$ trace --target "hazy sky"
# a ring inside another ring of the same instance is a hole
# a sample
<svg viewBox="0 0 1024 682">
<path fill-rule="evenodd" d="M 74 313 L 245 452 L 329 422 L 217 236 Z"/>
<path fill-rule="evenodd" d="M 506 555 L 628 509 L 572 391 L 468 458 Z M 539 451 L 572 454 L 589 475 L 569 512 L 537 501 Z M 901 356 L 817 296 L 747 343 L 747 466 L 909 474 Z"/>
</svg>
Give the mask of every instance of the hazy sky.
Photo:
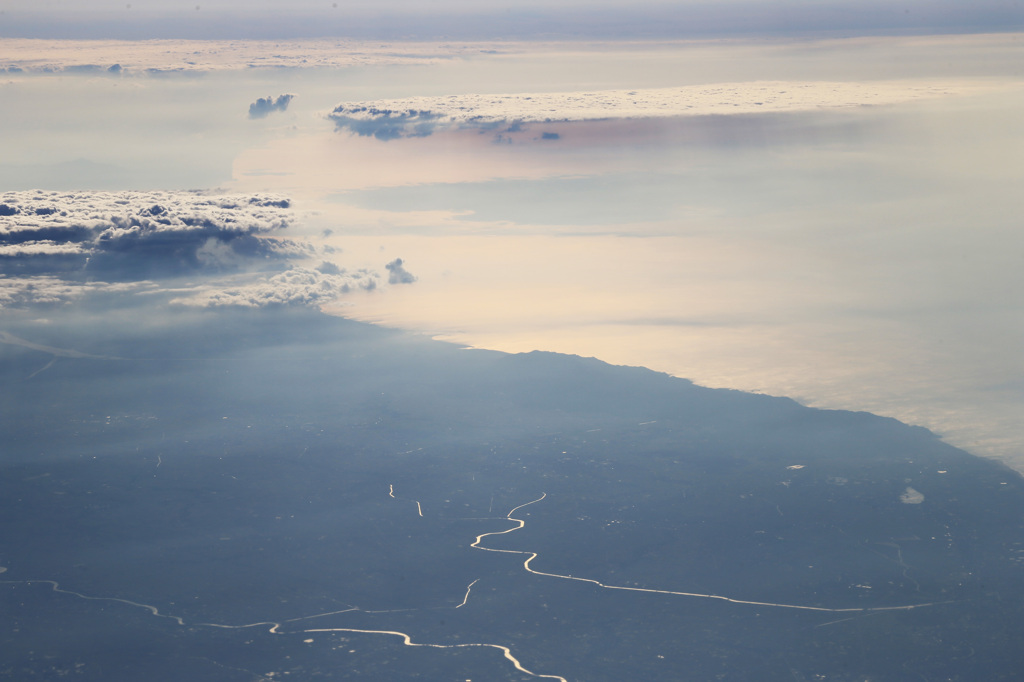
<svg viewBox="0 0 1024 682">
<path fill-rule="evenodd" d="M 785 35 L 830 32 L 840 35 L 902 33 L 1005 31 L 1022 27 L 1021 4 L 1011 0 L 964 3 L 948 0 L 916 0 L 902 3 L 817 0 L 734 0 L 726 2 L 646 0 L 638 3 L 619 0 L 564 1 L 555 4 L 538 0 L 506 1 L 443 0 L 437 3 L 420 0 L 353 1 L 301 0 L 295 2 L 226 0 L 81 0 L 2 0 L 0 10 L 4 12 L 0 35 L 9 37 L 176 38 L 278 38 L 323 36 L 451 38 L 622 37 L 690 37 L 732 35 Z"/>
<path fill-rule="evenodd" d="M 652 679 L 761 665 L 770 651 L 772 680 L 892 667 L 945 676 L 944 664 L 1010 670 L 1019 608 L 1004 597 L 1021 564 L 1019 478 L 888 419 L 797 406 L 870 412 L 931 429 L 951 444 L 1024 470 L 1024 7 L 1020 0 L 635 2 L 616 1 L 0 0 L 0 321 L 7 451 L 0 565 L 19 669 L 107 678 L 147 665 L 164 679 L 304 677 L 340 669 L 355 676 L 493 679 L 479 669 L 553 679 Z M 170 668 L 124 650 L 174 657 Z"/>
</svg>

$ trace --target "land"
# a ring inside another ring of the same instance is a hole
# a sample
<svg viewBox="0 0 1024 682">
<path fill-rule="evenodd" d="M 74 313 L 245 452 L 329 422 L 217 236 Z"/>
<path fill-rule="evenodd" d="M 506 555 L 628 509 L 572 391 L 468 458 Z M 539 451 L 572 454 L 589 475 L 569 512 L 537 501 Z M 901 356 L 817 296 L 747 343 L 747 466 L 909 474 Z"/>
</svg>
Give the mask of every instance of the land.
<svg viewBox="0 0 1024 682">
<path fill-rule="evenodd" d="M 47 324 L 9 318 L 0 349 L 0 566 L 0 674 L 12 679 L 153 680 L 624 680 L 798 680 L 1015 679 L 1021 667 L 1024 481 L 1008 468 L 949 446 L 925 430 L 871 414 L 810 409 L 784 398 L 708 389 L 657 372 L 546 352 L 515 355 L 472 350 L 316 313 L 280 310 L 213 314 L 181 312 L 148 324 L 56 316 Z"/>
</svg>

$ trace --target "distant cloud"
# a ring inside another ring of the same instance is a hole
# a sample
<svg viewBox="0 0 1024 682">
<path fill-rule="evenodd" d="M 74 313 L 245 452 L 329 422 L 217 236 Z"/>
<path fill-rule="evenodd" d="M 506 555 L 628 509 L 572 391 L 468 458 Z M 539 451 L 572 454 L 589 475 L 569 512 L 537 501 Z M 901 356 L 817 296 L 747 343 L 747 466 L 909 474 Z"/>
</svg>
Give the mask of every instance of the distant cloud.
<svg viewBox="0 0 1024 682">
<path fill-rule="evenodd" d="M 409 109 L 398 111 L 386 108 L 338 105 L 329 116 L 338 129 L 348 129 L 360 136 L 372 136 L 378 139 L 387 140 L 409 137 L 423 137 L 432 134 L 442 116 L 425 110 Z"/>
<path fill-rule="evenodd" d="M 524 130 L 528 124 L 575 121 L 745 114 L 833 109 L 894 104 L 926 98 L 962 94 L 985 86 L 961 83 L 853 82 L 811 82 L 759 81 L 666 88 L 553 93 L 475 94 L 340 103 L 328 115 L 338 129 L 384 140 L 431 135 L 435 130 L 454 129 L 503 130 L 506 134 Z M 543 132 L 542 140 L 559 139 L 557 133 Z"/>
<path fill-rule="evenodd" d="M 315 305 L 328 302 L 354 289 L 371 290 L 376 289 L 376 274 L 365 270 L 349 273 L 339 269 L 336 273 L 323 272 L 322 268 L 312 269 L 297 266 L 267 278 L 231 285 L 219 284 L 202 288 L 191 295 L 171 299 L 171 304 L 201 307 L 257 307 L 299 305 Z"/>
<path fill-rule="evenodd" d="M 252 119 L 264 118 L 276 111 L 285 112 L 294 96 L 291 94 L 282 94 L 275 99 L 271 97 L 257 99 L 254 103 L 250 104 L 249 109 L 249 118 Z"/>
<path fill-rule="evenodd" d="M 345 40 L 340 46 L 338 39 L 311 39 L 287 42 L 263 40 L 58 40 L 9 37 L 0 41 L 0 73 L 65 73 L 156 76 L 230 70 L 317 68 L 345 68 L 354 66 L 433 63 L 459 56 L 480 54 L 490 43 L 445 43 L 404 41 L 398 44 L 378 40 L 368 41 Z"/>
<path fill-rule="evenodd" d="M 313 271 L 298 267 L 291 261 L 306 261 L 320 255 L 310 243 L 276 235 L 290 226 L 290 200 L 270 195 L 219 195 L 196 192 L 58 192 L 28 191 L 0 193 L 0 307 L 66 302 L 88 294 L 131 290 L 132 286 L 147 282 L 148 291 L 189 291 L 178 299 L 191 305 L 223 305 L 312 304 L 355 288 L 374 289 L 377 275 L 363 270 L 352 274 L 324 260 Z"/>
<path fill-rule="evenodd" d="M 416 277 L 410 273 L 405 269 L 401 258 L 397 258 L 384 266 L 389 272 L 389 276 L 388 280 L 389 284 L 408 284 L 416 281 Z"/>
</svg>

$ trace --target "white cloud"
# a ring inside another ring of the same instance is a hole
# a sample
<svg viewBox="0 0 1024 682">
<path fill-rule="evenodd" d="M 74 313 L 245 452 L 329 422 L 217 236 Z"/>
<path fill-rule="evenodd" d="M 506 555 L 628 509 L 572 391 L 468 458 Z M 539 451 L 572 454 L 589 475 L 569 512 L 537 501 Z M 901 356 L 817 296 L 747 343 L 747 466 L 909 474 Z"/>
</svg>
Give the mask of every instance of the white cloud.
<svg viewBox="0 0 1024 682">
<path fill-rule="evenodd" d="M 757 81 L 665 88 L 542 93 L 452 95 L 340 103 L 328 116 L 339 129 L 347 129 L 360 135 L 389 139 L 429 135 L 437 129 L 456 128 L 497 129 L 507 125 L 514 129 L 524 123 L 536 123 L 617 119 L 644 119 L 670 117 L 771 113 L 888 105 L 928 98 L 966 94 L 991 87 L 968 82 L 910 82 L 894 81 L 872 82 Z"/>
<path fill-rule="evenodd" d="M 0 275 L 0 310 L 7 308 L 21 308 L 42 305 L 62 305 L 79 301 L 92 294 L 117 294 L 146 292 L 155 290 L 156 286 L 153 282 L 146 281 L 134 282 L 113 282 L 95 281 L 85 282 L 64 280 L 50 275 L 27 277 L 16 277 Z"/>
<path fill-rule="evenodd" d="M 0 244 L 0 258 L 14 258 L 30 256 L 52 256 L 56 255 L 63 256 L 86 256 L 90 251 L 80 244 L 68 243 L 60 243 L 50 240 L 41 240 L 39 241 L 30 241 L 13 244 Z"/>
<path fill-rule="evenodd" d="M 324 260 L 314 270 L 291 263 L 318 257 L 319 251 L 309 243 L 276 236 L 292 221 L 290 200 L 272 195 L 226 195 L 197 192 L 69 192 L 28 191 L 0 193 L 0 308 L 69 303 L 90 296 L 145 292 L 176 297 L 174 303 L 197 306 L 315 305 L 355 289 L 369 290 L 377 287 L 377 274 L 364 270 L 349 272 Z"/>
<path fill-rule="evenodd" d="M 925 500 L 925 496 L 923 494 L 911 487 L 907 487 L 904 492 L 900 496 L 900 501 L 905 504 L 911 504 L 913 505 L 920 504 Z"/>
</svg>

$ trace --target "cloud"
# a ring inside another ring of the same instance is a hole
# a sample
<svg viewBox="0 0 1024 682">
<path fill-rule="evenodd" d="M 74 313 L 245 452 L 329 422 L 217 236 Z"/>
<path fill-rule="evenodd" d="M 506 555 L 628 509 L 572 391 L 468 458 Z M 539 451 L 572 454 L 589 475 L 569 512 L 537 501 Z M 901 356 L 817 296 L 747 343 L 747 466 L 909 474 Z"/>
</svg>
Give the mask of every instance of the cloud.
<svg viewBox="0 0 1024 682">
<path fill-rule="evenodd" d="M 0 310 L 7 308 L 24 308 L 43 305 L 62 305 L 83 300 L 88 296 L 100 294 L 107 297 L 153 291 L 156 287 L 154 283 L 146 281 L 113 283 L 101 281 L 80 282 L 64 280 L 56 276 L 49 275 L 26 277 L 6 275 L 0 275 Z"/>
<path fill-rule="evenodd" d="M 282 94 L 275 99 L 271 97 L 264 98 L 260 98 L 249 106 L 249 119 L 255 119 L 264 118 L 276 111 L 285 112 L 294 96 L 291 94 Z"/>
<path fill-rule="evenodd" d="M 389 276 L 388 280 L 389 284 L 407 284 L 415 282 L 416 278 L 404 268 L 402 258 L 397 258 L 384 266 L 389 272 Z"/>
<path fill-rule="evenodd" d="M 333 263 L 327 261 L 323 261 L 314 269 L 318 272 L 329 275 L 339 275 L 344 273 L 343 269 Z"/>
<path fill-rule="evenodd" d="M 289 240 L 263 239 L 259 236 L 287 228 L 288 200 L 269 196 L 218 196 L 192 192 L 57 193 L 36 191 L 32 192 L 8 192 L 0 196 L 4 208 L 0 217 L 0 255 L 7 271 L 42 274 L 73 273 L 78 277 L 120 281 L 179 276 L 194 272 L 234 270 L 270 260 L 309 255 L 307 247 Z"/>
<path fill-rule="evenodd" d="M 313 304 L 355 289 L 374 289 L 377 275 L 367 271 L 350 273 L 324 260 L 314 270 L 296 266 L 292 261 L 307 261 L 320 255 L 317 249 L 307 242 L 278 236 L 291 223 L 290 200 L 272 195 L 219 195 L 200 192 L 60 192 L 28 191 L 0 193 L 0 308 L 65 303 L 88 296 L 135 291 L 137 285 L 151 293 L 188 291 L 176 300 L 191 305 L 236 305 Z"/>
<path fill-rule="evenodd" d="M 475 55 L 494 45 L 487 43 L 446 43 L 401 41 L 400 45 L 379 40 L 367 41 L 328 39 L 311 39 L 289 42 L 261 40 L 71 40 L 9 38 L 0 42 L 0 72 L 38 74 L 58 73 L 105 74 L 112 76 L 154 76 L 190 74 L 230 70 L 309 69 L 340 68 L 371 65 L 427 64 L 465 55 Z"/>
<path fill-rule="evenodd" d="M 372 290 L 376 288 L 376 274 L 365 270 L 349 273 L 342 269 L 332 272 L 324 272 L 323 264 L 314 270 L 297 266 L 268 278 L 231 285 L 220 283 L 206 287 L 190 295 L 172 299 L 170 304 L 200 307 L 262 307 L 304 305 L 309 306 L 329 302 L 355 289 Z"/>
<path fill-rule="evenodd" d="M 876 82 L 758 81 L 665 88 L 550 93 L 474 94 L 340 103 L 328 115 L 338 129 L 386 140 L 429 135 L 438 130 L 453 129 L 495 130 L 502 127 L 507 134 L 522 131 L 531 123 L 724 115 L 810 111 L 896 104 L 926 98 L 963 94 L 987 87 L 963 82 L 935 83 L 889 81 Z M 543 140 L 557 139 L 557 132 L 541 134 Z"/>
<path fill-rule="evenodd" d="M 387 140 L 409 137 L 424 137 L 432 134 L 443 116 L 424 110 L 413 109 L 397 110 L 372 106 L 350 105 L 338 105 L 328 117 L 335 122 L 336 129 L 347 129 L 361 136 L 372 136 L 378 139 Z"/>
</svg>

